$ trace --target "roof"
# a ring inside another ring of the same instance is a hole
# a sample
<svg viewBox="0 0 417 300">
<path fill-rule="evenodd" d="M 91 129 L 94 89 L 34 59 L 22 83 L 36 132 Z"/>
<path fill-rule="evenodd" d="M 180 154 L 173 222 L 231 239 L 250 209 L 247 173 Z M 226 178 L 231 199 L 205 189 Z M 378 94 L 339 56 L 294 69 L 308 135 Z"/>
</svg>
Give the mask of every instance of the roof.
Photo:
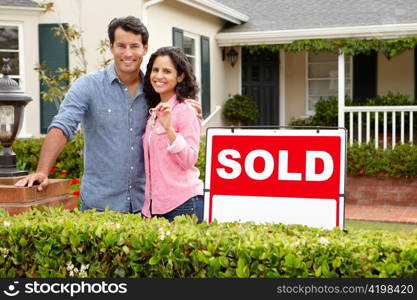
<svg viewBox="0 0 417 300">
<path fill-rule="evenodd" d="M 249 15 L 249 20 L 241 25 L 227 23 L 216 37 L 219 46 L 269 44 L 290 43 L 295 40 L 312 39 L 367 38 L 377 38 L 386 39 L 417 35 L 417 0 L 257 0 L 255 5 L 253 0 L 218 0 L 223 4 L 243 13 Z"/>
<path fill-rule="evenodd" d="M 243 25 L 229 26 L 223 29 L 222 32 L 242 32 L 284 30 L 312 28 L 346 27 L 389 24 L 394 24 L 417 23 L 417 0 L 255 0 L 217 0 L 221 3 L 245 14 L 251 18 Z"/>
<path fill-rule="evenodd" d="M 0 6 L 10 6 L 29 7 L 39 7 L 39 5 L 37 2 L 30 0 L 0 0 Z"/>
<path fill-rule="evenodd" d="M 236 10 L 231 7 L 226 6 L 219 1 L 211 0 L 177 0 L 177 1 L 185 4 L 205 12 L 216 16 L 232 23 L 237 24 L 248 21 L 249 17 Z M 158 2 L 159 2 L 158 0 L 154 0 Z M 147 2 L 150 3 L 152 2 Z"/>
</svg>

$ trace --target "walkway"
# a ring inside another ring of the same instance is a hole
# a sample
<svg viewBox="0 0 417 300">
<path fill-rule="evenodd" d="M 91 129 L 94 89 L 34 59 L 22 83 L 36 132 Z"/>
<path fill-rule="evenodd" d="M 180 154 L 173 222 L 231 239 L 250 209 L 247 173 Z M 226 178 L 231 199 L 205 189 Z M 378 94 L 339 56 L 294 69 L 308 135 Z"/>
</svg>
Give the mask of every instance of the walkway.
<svg viewBox="0 0 417 300">
<path fill-rule="evenodd" d="M 389 206 L 370 206 L 362 205 L 346 204 L 345 209 L 346 219 L 354 220 L 373 221 L 385 222 L 402 223 L 413 224 L 417 225 L 417 207 L 411 207 Z"/>
</svg>

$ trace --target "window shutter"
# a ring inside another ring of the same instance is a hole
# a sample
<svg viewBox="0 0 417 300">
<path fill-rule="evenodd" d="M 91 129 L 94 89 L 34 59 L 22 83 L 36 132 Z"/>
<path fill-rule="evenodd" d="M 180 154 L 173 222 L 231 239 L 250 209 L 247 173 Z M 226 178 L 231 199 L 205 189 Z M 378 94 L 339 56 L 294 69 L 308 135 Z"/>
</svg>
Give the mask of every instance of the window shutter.
<svg viewBox="0 0 417 300">
<path fill-rule="evenodd" d="M 46 68 L 55 71 L 59 68 L 67 68 L 69 64 L 68 59 L 69 52 L 68 50 L 68 42 L 61 42 L 59 37 L 54 36 L 52 28 L 58 26 L 58 24 L 39 24 L 39 62 L 45 64 Z M 57 111 L 55 104 L 49 101 L 44 101 L 40 96 L 41 126 L 41 133 L 46 133 L 47 129 L 53 118 L 56 115 Z M 47 91 L 47 87 L 41 83 L 40 86 L 40 91 Z"/>
<path fill-rule="evenodd" d="M 369 55 L 361 54 L 357 55 L 353 57 L 353 98 L 358 101 L 363 102 L 368 98 L 375 97 L 377 94 L 377 52 L 373 51 Z"/>
<path fill-rule="evenodd" d="M 202 97 L 201 101 L 202 105 L 203 117 L 207 117 L 210 113 L 210 101 L 211 103 L 210 94 L 210 55 L 209 38 L 201 35 L 201 97 Z"/>
<path fill-rule="evenodd" d="M 178 28 L 173 27 L 173 46 L 176 47 L 181 48 L 179 49 L 184 49 L 183 34 L 183 30 L 182 30 Z"/>
</svg>

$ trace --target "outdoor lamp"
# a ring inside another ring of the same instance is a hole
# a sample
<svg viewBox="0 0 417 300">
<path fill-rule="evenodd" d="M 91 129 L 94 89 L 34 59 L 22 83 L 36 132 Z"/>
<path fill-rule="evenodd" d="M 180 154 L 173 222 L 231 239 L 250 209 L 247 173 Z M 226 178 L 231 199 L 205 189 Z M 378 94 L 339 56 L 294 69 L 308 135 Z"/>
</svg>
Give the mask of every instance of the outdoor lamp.
<svg viewBox="0 0 417 300">
<path fill-rule="evenodd" d="M 3 58 L 3 67 L 1 70 L 2 76 L 0 79 L 0 142 L 3 148 L 0 152 L 0 177 L 9 177 L 22 176 L 28 173 L 25 171 L 21 171 L 16 168 L 16 154 L 12 151 L 11 146 L 16 136 L 19 132 L 23 121 L 23 116 L 24 108 L 28 102 L 32 101 L 32 98 L 25 94 L 20 90 L 19 85 L 16 81 L 9 77 L 9 73 L 11 69 L 9 65 L 9 58 Z"/>
<path fill-rule="evenodd" d="M 235 65 L 237 61 L 238 53 L 234 48 L 231 48 L 227 53 L 227 57 L 232 67 L 234 67 L 234 65 Z"/>
</svg>

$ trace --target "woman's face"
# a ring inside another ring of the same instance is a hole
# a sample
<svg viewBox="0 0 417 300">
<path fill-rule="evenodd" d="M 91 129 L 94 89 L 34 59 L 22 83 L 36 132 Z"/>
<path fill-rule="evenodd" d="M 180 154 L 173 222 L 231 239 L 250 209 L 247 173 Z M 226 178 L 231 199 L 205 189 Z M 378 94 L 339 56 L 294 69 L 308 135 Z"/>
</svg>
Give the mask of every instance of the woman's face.
<svg viewBox="0 0 417 300">
<path fill-rule="evenodd" d="M 175 88 L 177 84 L 183 80 L 184 76 L 182 73 L 179 77 L 175 67 L 170 57 L 168 56 L 158 56 L 155 60 L 153 64 L 150 76 L 150 79 L 152 86 L 156 92 L 160 94 L 162 103 L 168 100 L 175 94 Z"/>
</svg>

